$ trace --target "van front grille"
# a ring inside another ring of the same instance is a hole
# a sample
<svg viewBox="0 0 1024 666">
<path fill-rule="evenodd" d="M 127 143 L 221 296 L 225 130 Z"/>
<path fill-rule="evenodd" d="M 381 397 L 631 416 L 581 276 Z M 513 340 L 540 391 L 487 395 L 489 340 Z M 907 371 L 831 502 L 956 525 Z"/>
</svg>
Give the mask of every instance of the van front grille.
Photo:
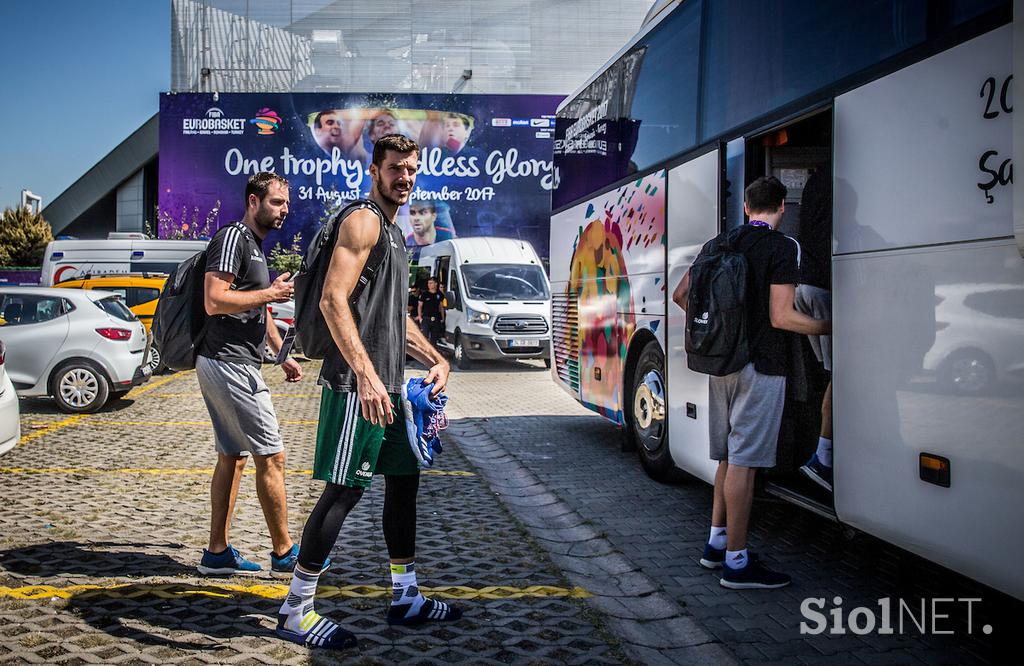
<svg viewBox="0 0 1024 666">
<path fill-rule="evenodd" d="M 543 316 L 537 315 L 519 315 L 507 316 L 499 316 L 495 322 L 494 327 L 495 333 L 502 335 L 514 335 L 518 334 L 527 335 L 540 335 L 548 332 L 548 327 Z"/>
</svg>

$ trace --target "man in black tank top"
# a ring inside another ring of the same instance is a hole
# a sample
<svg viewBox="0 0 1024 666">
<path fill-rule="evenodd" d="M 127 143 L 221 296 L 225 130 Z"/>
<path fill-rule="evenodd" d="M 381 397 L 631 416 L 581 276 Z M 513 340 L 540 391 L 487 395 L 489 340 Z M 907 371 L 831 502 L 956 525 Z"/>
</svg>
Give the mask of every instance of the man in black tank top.
<svg viewBox="0 0 1024 666">
<path fill-rule="evenodd" d="M 410 320 L 407 312 L 408 264 L 402 232 L 394 220 L 399 207 L 407 203 L 415 185 L 419 145 L 400 134 L 383 136 L 375 143 L 370 171 L 373 183 L 369 198 L 374 203 L 355 210 L 342 219 L 324 283 L 321 307 L 336 347 L 325 358 L 319 381 L 323 387 L 313 477 L 327 482 L 323 494 L 306 522 L 289 594 L 280 610 L 277 632 L 281 637 L 309 647 L 340 649 L 355 646 L 355 636 L 315 612 L 313 602 L 320 572 L 339 535 L 344 520 L 377 473 L 384 475 L 386 484 L 382 526 L 389 553 L 394 594 L 387 616 L 388 624 L 419 624 L 429 621 L 452 621 L 461 617 L 461 610 L 420 594 L 414 568 L 417 494 L 419 481 L 419 465 L 407 437 L 400 403 L 406 353 L 430 367 L 425 381 L 434 384 L 433 393 L 443 390 L 448 381 L 449 365 Z M 378 270 L 354 303 L 349 300 L 371 251 L 382 234 L 388 234 L 390 248 Z"/>
</svg>

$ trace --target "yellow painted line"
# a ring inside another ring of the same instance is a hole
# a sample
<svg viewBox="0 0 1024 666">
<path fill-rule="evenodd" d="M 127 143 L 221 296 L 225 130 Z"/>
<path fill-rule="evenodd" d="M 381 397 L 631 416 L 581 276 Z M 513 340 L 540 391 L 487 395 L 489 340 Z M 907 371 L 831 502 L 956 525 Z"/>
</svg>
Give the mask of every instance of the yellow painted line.
<svg viewBox="0 0 1024 666">
<path fill-rule="evenodd" d="M 67 427 L 73 425 L 89 416 L 85 414 L 75 414 L 56 422 L 54 422 L 42 428 L 23 434 L 17 446 L 22 446 L 34 440 Z"/>
<path fill-rule="evenodd" d="M 34 440 L 69 426 L 71 426 L 87 418 L 96 416 L 96 414 L 75 414 L 59 421 L 48 424 L 41 428 L 33 430 L 27 433 L 23 434 L 17 446 L 21 446 Z M 130 393 L 134 397 L 161 386 L 182 376 L 188 373 L 178 373 L 152 382 L 152 380 L 142 387 L 134 390 Z M 34 427 L 38 422 L 30 424 Z"/>
<path fill-rule="evenodd" d="M 105 425 L 114 425 L 144 427 L 212 427 L 210 420 L 192 421 L 141 421 L 119 420 L 96 419 L 95 422 Z M 318 420 L 279 420 L 278 423 L 282 425 L 314 425 L 318 424 Z"/>
<path fill-rule="evenodd" d="M 213 474 L 213 468 L 65 468 L 61 467 L 45 468 L 0 467 L 0 475 L 44 475 L 48 474 L 63 475 L 116 475 L 125 474 L 167 476 L 202 475 L 208 476 Z M 443 470 L 425 469 L 420 472 L 426 475 L 465 477 L 477 476 L 474 472 L 455 470 Z M 286 470 L 286 474 L 312 476 L 312 470 L 308 469 Z M 244 473 L 248 475 L 255 474 L 255 469 L 247 467 Z"/>
<path fill-rule="evenodd" d="M 154 597 L 163 599 L 201 596 L 221 598 L 242 597 L 248 595 L 271 599 L 284 599 L 289 591 L 289 586 L 281 584 L 260 584 L 244 585 L 227 583 L 212 585 L 195 585 L 184 583 L 155 584 L 137 583 L 138 584 L 84 585 L 72 585 L 61 587 L 46 585 L 15 587 L 0 586 L 0 597 L 28 601 L 53 599 L 126 598 Z M 530 598 L 587 598 L 593 595 L 581 587 L 531 586 L 523 587 L 501 586 L 489 586 L 478 588 L 462 586 L 421 587 L 421 590 L 431 596 L 452 599 L 483 599 L 488 600 Z M 393 592 L 391 587 L 367 585 L 333 586 L 320 585 L 317 590 L 317 598 L 390 598 Z"/>
<path fill-rule="evenodd" d="M 275 399 L 282 398 L 299 398 L 308 399 L 315 398 L 320 399 L 321 393 L 301 393 L 297 394 L 289 393 L 272 393 L 271 397 Z M 201 392 L 187 392 L 185 393 L 161 393 L 152 397 L 159 398 L 202 398 Z"/>
<path fill-rule="evenodd" d="M 155 380 L 152 379 L 145 384 L 140 388 L 135 389 L 130 392 L 129 396 L 133 397 L 144 394 L 150 391 L 165 385 L 170 382 L 191 374 L 195 372 L 190 370 L 188 371 L 183 371 Z"/>
</svg>

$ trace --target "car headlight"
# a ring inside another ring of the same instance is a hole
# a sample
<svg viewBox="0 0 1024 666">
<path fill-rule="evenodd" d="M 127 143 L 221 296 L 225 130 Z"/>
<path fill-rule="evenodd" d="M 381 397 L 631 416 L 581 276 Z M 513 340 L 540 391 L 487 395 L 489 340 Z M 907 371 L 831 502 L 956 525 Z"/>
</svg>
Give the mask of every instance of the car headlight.
<svg viewBox="0 0 1024 666">
<path fill-rule="evenodd" d="M 467 307 L 467 318 L 470 323 L 486 324 L 491 318 L 491 314 L 486 312 L 477 311 Z"/>
</svg>

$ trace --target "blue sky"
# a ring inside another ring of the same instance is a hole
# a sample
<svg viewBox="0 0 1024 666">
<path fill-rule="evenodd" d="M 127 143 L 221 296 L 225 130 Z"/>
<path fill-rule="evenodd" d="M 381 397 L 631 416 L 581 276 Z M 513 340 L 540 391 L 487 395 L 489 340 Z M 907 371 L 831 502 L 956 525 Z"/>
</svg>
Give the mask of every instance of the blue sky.
<svg viewBox="0 0 1024 666">
<path fill-rule="evenodd" d="M 23 187 L 43 197 L 44 207 L 159 110 L 159 92 L 168 90 L 170 78 L 170 0 L 4 0 L 0 23 L 0 88 L 4 97 L 0 109 L 0 208 L 17 205 Z"/>
</svg>

